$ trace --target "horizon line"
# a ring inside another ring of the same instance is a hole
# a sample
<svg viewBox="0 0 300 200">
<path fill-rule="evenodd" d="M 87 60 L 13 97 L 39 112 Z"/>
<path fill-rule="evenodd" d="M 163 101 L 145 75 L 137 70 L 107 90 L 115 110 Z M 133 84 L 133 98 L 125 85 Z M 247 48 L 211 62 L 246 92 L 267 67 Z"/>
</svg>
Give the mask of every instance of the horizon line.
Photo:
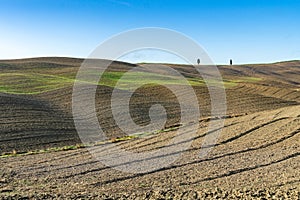
<svg viewBox="0 0 300 200">
<path fill-rule="evenodd" d="M 184 65 L 197 65 L 195 61 L 195 64 L 169 62 L 155 61 L 150 61 L 132 62 L 121 60 L 112 60 L 104 58 L 87 58 L 68 56 L 38 56 L 36 57 L 32 57 L 14 58 L 4 59 L 0 58 L 0 62 L 7 61 L 27 60 L 34 59 L 58 58 L 73 59 L 85 60 L 86 59 L 94 59 L 115 61 L 120 62 L 132 64 L 165 64 Z M 233 60 L 233 64 L 231 65 L 247 65 L 266 64 L 273 64 L 287 62 L 291 62 L 300 61 L 300 60 L 295 59 L 287 60 L 274 61 L 268 62 L 257 62 L 249 63 L 251 62 L 245 63 L 234 63 L 234 59 L 231 60 Z M 228 59 L 228 63 L 214 63 L 214 65 L 230 65 L 229 62 L 230 59 Z M 204 65 L 206 64 L 201 64 L 200 62 L 200 65 Z"/>
</svg>

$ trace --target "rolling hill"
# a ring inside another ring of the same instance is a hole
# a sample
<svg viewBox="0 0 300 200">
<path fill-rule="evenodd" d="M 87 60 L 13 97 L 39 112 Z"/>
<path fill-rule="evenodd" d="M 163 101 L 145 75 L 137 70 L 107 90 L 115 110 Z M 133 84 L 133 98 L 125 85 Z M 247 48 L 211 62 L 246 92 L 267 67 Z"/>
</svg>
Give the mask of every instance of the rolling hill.
<svg viewBox="0 0 300 200">
<path fill-rule="evenodd" d="M 0 60 L 0 149 L 2 170 L 0 174 L 0 195 L 15 195 L 15 197 L 42 198 L 70 198 L 82 195 L 82 198 L 195 198 L 272 198 L 299 198 L 300 156 L 300 61 L 291 61 L 268 64 L 254 64 L 226 66 L 217 66 L 223 78 L 227 101 L 227 110 L 225 124 L 220 137 L 213 151 L 206 157 L 199 160 L 197 154 L 207 130 L 211 105 L 208 90 L 203 80 L 191 65 L 159 64 L 154 65 L 168 66 L 183 74 L 192 86 L 197 96 L 201 113 L 199 129 L 190 148 L 183 152 L 184 156 L 170 166 L 150 173 L 132 174 L 116 171 L 96 161 L 85 148 L 80 148 L 81 141 L 75 129 L 72 113 L 72 93 L 77 71 L 84 60 L 75 58 L 49 57 L 13 60 Z M 112 113 L 110 100 L 114 89 L 126 93 L 131 82 L 146 83 L 148 79 L 142 79 L 143 73 L 129 73 L 128 78 L 122 80 L 120 87 L 115 88 L 117 80 L 126 72 L 138 65 L 145 69 L 153 64 L 133 64 L 115 61 L 110 64 L 110 69 L 103 75 L 101 83 L 89 83 L 97 86 L 95 106 L 99 123 L 109 138 L 122 148 L 134 152 L 144 152 L 159 149 L 171 138 L 180 122 L 180 109 L 175 95 L 159 84 L 182 84 L 173 81 L 172 77 L 157 79 L 154 85 L 137 90 L 132 98 L 130 110 L 134 121 L 140 125 L 146 125 L 150 122 L 148 111 L 151 105 L 159 102 L 166 108 L 168 118 L 164 129 L 144 137 L 128 138 L 115 122 Z M 96 60 L 97 65 L 102 66 L 111 61 Z M 75 149 L 71 151 L 61 151 L 65 149 Z"/>
</svg>

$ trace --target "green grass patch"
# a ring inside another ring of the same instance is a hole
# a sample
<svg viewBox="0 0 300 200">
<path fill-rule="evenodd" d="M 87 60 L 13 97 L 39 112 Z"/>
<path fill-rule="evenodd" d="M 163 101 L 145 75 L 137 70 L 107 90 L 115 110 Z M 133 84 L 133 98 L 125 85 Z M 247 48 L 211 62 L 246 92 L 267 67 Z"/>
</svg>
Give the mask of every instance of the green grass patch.
<svg viewBox="0 0 300 200">
<path fill-rule="evenodd" d="M 195 85 L 204 85 L 204 83 L 202 79 L 196 79 L 186 78 L 188 79 L 180 78 L 175 76 L 156 74 L 152 73 L 140 72 L 130 72 L 123 74 L 125 73 L 119 72 L 106 72 L 102 75 L 100 83 L 98 84 L 117 88 L 123 90 L 128 90 L 134 88 L 138 86 L 147 85 L 188 85 L 186 84 Z"/>
<path fill-rule="evenodd" d="M 62 77 L 52 75 L 38 74 L 34 74 L 8 73 L 4 73 L 0 74 L 0 92 L 18 94 L 37 94 L 53 90 L 64 87 L 67 85 L 72 85 L 74 81 L 74 80 Z"/>
<path fill-rule="evenodd" d="M 231 80 L 231 82 L 238 83 L 246 82 L 249 83 L 253 83 L 258 82 L 262 80 L 262 78 L 254 77 L 241 77 L 241 78 L 233 80 Z"/>
<path fill-rule="evenodd" d="M 128 73 L 111 71 L 103 73 L 100 82 L 91 82 L 89 77 L 97 77 L 96 71 L 90 71 L 86 72 L 87 76 L 75 81 L 77 81 L 89 84 L 102 85 L 120 89 L 123 90 L 127 90 L 135 88 L 139 86 L 146 85 L 179 85 L 204 86 L 207 84 L 214 86 L 228 88 L 233 87 L 242 82 L 256 82 L 261 80 L 260 78 L 252 77 L 247 77 L 231 80 L 224 79 L 223 81 L 218 81 L 213 79 L 205 81 L 200 78 L 179 78 L 175 76 L 158 74 L 143 72 L 126 72 Z M 75 80 L 75 73 L 62 73 L 58 75 L 35 73 L 27 73 L 7 72 L 0 74 L 0 92 L 15 94 L 38 94 L 74 85 Z"/>
</svg>

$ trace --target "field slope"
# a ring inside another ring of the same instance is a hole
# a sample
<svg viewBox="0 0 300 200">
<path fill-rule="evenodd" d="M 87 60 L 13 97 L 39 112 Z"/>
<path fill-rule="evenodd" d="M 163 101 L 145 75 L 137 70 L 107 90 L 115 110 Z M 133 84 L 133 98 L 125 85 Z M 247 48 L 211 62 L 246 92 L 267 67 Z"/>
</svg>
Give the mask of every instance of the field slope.
<svg viewBox="0 0 300 200">
<path fill-rule="evenodd" d="M 163 169 L 138 175 L 120 172 L 105 166 L 95 160 L 85 148 L 79 148 L 81 143 L 74 126 L 71 107 L 73 86 L 77 72 L 83 60 L 72 58 L 34 58 L 17 60 L 0 60 L 0 151 L 1 155 L 0 162 L 0 198 L 20 198 L 24 197 L 41 199 L 58 198 L 133 198 L 160 199 L 171 198 L 189 199 L 242 198 L 280 198 L 299 199 L 300 171 L 300 61 L 292 61 L 269 64 L 218 66 L 224 80 L 227 98 L 227 111 L 225 125 L 216 146 L 208 156 L 202 159 L 198 159 L 198 153 L 206 133 L 210 111 L 209 93 L 201 77 L 196 73 L 192 66 L 186 65 L 156 64 L 170 66 L 185 76 L 194 89 L 198 98 L 201 112 L 200 126 L 190 149 L 186 150 L 180 160 Z M 111 94 L 118 79 L 126 72 L 137 65 L 121 62 L 113 62 L 110 69 L 104 76 L 102 82 L 92 84 L 97 84 L 96 105 L 98 119 L 107 135 L 121 147 L 129 151 L 140 152 L 160 149 L 174 134 L 175 130 L 167 128 L 180 124 L 179 108 L 175 96 L 159 84 L 181 84 L 168 79 L 159 79 L 156 85 L 138 90 L 132 100 L 132 115 L 136 123 L 143 125 L 149 123 L 148 110 L 150 104 L 163 100 L 168 114 L 166 129 L 146 137 L 128 138 L 118 127 L 113 119 L 110 104 Z M 132 73 L 122 82 L 121 87 L 115 89 L 126 92 L 133 79 L 142 83 L 148 81 L 139 79 L 144 74 Z M 109 61 L 97 60 L 99 66 L 104 65 Z M 146 68 L 150 65 L 144 63 L 139 65 Z"/>
</svg>

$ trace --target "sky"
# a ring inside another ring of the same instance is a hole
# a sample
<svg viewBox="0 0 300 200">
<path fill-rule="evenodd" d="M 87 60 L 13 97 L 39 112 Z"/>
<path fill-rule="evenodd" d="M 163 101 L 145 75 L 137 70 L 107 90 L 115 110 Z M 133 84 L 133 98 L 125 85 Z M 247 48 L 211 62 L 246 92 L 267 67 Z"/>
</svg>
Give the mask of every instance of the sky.
<svg viewBox="0 0 300 200">
<path fill-rule="evenodd" d="M 160 27 L 175 30 L 191 38 L 204 48 L 212 60 L 217 64 L 229 63 L 229 59 L 233 59 L 234 63 L 259 63 L 274 62 L 286 60 L 300 60 L 300 0 L 184 0 L 180 1 L 174 0 L 77 0 L 70 1 L 56 0 L 0 0 L 0 59 L 9 59 L 48 56 L 62 56 L 86 58 L 100 44 L 112 36 L 131 29 L 147 27 Z M 141 51 L 123 57 L 126 61 L 133 62 L 181 62 L 172 56 L 166 53 Z"/>
</svg>

